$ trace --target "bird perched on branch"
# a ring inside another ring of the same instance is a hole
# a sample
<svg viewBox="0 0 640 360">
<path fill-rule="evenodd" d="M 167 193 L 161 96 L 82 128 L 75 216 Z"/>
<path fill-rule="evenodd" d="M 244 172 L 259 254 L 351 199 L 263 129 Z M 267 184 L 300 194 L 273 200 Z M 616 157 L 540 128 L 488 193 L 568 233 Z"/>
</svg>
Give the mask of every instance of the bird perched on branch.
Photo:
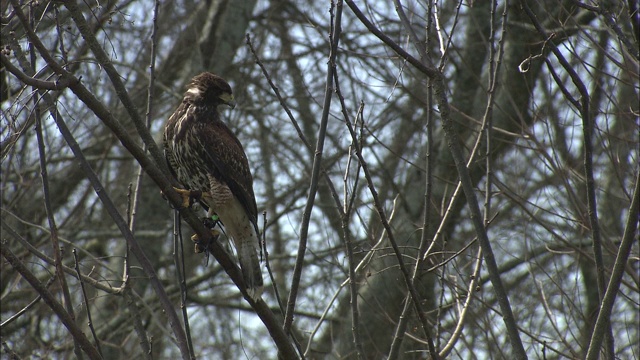
<svg viewBox="0 0 640 360">
<path fill-rule="evenodd" d="M 218 110 L 218 106 L 227 105 L 234 109 L 235 103 L 231 88 L 224 79 L 211 73 L 205 72 L 194 77 L 188 85 L 182 102 L 166 123 L 163 136 L 165 156 L 173 175 L 185 189 L 175 189 L 183 196 L 183 206 L 188 207 L 195 196 L 208 210 L 207 219 L 221 222 L 225 233 L 231 238 L 236 250 L 248 294 L 255 300 L 259 299 L 263 288 L 263 280 L 258 256 L 259 244 L 259 231 L 257 225 L 257 207 L 253 190 L 253 181 L 247 157 L 241 143 L 223 121 Z"/>
</svg>

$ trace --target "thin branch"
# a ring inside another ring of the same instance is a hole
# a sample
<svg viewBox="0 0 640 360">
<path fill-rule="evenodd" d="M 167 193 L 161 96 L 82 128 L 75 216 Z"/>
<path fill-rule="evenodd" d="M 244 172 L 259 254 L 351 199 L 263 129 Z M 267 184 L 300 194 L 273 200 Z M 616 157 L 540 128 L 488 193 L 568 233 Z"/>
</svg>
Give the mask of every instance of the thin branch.
<svg viewBox="0 0 640 360">
<path fill-rule="evenodd" d="M 70 83 L 69 87 L 81 102 L 107 126 L 142 167 L 174 206 L 178 208 L 181 203 L 181 196 L 174 191 L 168 171 L 162 172 L 158 166 L 164 165 L 163 161 L 159 164 L 149 158 L 131 135 L 100 101 L 83 86 L 74 75 L 61 66 L 51 55 L 25 20 L 17 0 L 10 0 L 14 6 L 16 15 L 20 19 L 24 26 L 25 33 L 50 68 L 64 80 Z M 255 303 L 248 296 L 237 264 L 232 260 L 219 243 L 214 242 L 209 245 L 209 249 L 245 298 L 257 313 L 269 332 L 281 354 L 287 358 L 296 358 L 297 354 L 280 325 L 268 306 L 262 301 Z M 154 271 L 136 240 L 131 235 L 127 228 L 126 221 L 121 221 L 121 217 L 116 222 L 124 237 L 128 242 L 134 254 L 139 260 L 161 302 L 163 308 L 169 319 L 175 335 L 178 340 L 178 345 L 183 346 L 184 335 L 178 335 L 182 332 L 175 310 L 169 300 L 163 295 L 164 291 Z M 180 209 L 182 215 L 185 220 L 204 241 L 210 240 L 211 235 L 194 212 L 189 209 Z M 99 197 L 104 196 L 102 187 L 97 187 Z M 186 348 L 182 347 L 180 352 L 187 354 Z M 142 137 L 150 137 L 150 134 Z M 59 117 L 59 113 L 54 118 Z"/>
<path fill-rule="evenodd" d="M 348 221 L 352 206 L 346 204 L 349 198 L 345 193 L 344 201 L 345 201 L 343 214 L 341 221 L 345 243 L 348 262 L 350 297 L 351 312 L 352 316 L 352 329 L 353 339 L 356 351 L 356 355 L 358 359 L 362 359 L 365 353 L 363 347 L 359 327 L 358 294 L 358 287 L 356 279 L 356 265 L 353 252 L 353 244 L 348 227 L 349 223 Z M 340 91 L 338 75 L 337 70 L 334 75 L 334 79 L 336 86 L 336 93 L 340 100 L 342 110 L 346 113 L 346 108 L 344 103 L 344 99 Z M 352 145 L 356 152 L 362 152 L 362 143 L 357 141 L 356 139 L 352 139 Z M 355 118 L 356 120 L 362 117 L 364 106 L 362 101 Z M 344 176 L 345 181 L 344 185 L 346 193 L 347 185 L 347 176 L 349 167 L 348 166 Z M 349 121 L 348 116 L 345 116 L 345 121 Z M 349 152 L 349 161 L 351 158 L 351 152 Z"/>
<path fill-rule="evenodd" d="M 187 300 L 187 294 L 186 275 L 184 253 L 184 246 L 182 237 L 180 213 L 176 210 L 173 210 L 174 216 L 173 244 L 174 246 L 173 251 L 174 267 L 175 265 L 176 276 L 180 289 L 180 308 L 182 312 L 182 317 L 185 330 L 190 357 L 195 360 L 195 355 L 192 342 L 186 302 Z"/>
<path fill-rule="evenodd" d="M 89 340 L 75 322 L 75 321 L 59 302 L 55 298 L 49 291 L 9 248 L 4 241 L 0 241 L 0 252 L 5 259 L 10 263 L 13 268 L 21 274 L 24 278 L 37 292 L 58 317 L 63 324 L 78 343 L 82 350 L 92 359 L 102 359 L 102 357 L 95 347 L 91 344 Z"/>
<path fill-rule="evenodd" d="M 150 158 L 146 156 L 142 148 L 138 146 L 130 134 L 98 99 L 92 94 L 70 73 L 58 64 L 50 55 L 35 33 L 27 26 L 25 30 L 28 37 L 34 44 L 43 58 L 52 69 L 64 78 L 72 79 L 70 88 L 74 93 L 115 135 L 129 152 L 143 167 L 149 176 L 157 185 L 174 207 L 179 208 L 182 201 L 181 197 L 173 188 L 169 177 L 162 172 Z M 211 252 L 248 302 L 252 305 L 267 328 L 279 349 L 283 354 L 293 358 L 297 356 L 281 327 L 275 324 L 279 322 L 264 302 L 254 303 L 246 292 L 240 271 L 237 265 L 229 256 L 219 243 L 213 242 L 208 246 Z M 209 241 L 211 234 L 194 212 L 189 209 L 180 209 L 183 218 L 200 237 L 204 241 Z M 180 328 L 179 321 L 175 322 L 178 318 L 168 314 L 176 314 L 170 302 L 162 300 L 162 304 L 165 311 L 173 320 L 169 323 L 174 326 L 174 331 Z M 145 256 L 141 248 L 133 238 L 125 236 L 128 241 L 134 241 L 137 245 L 132 247 L 135 256 Z M 155 273 L 148 260 L 140 262 L 147 275 Z M 163 291 L 157 277 L 153 275 L 150 280 L 156 292 Z"/>
<path fill-rule="evenodd" d="M 426 141 L 427 145 L 425 156 L 425 168 L 427 169 L 425 177 L 424 209 L 420 243 L 418 252 L 411 276 L 412 281 L 415 282 L 424 261 L 424 255 L 426 252 L 430 241 L 429 237 L 431 220 L 431 209 L 433 166 L 431 155 L 433 144 L 432 138 L 433 132 L 432 90 L 431 86 L 428 86 L 427 93 L 427 108 L 426 112 L 427 116 L 426 127 L 427 137 Z M 405 297 L 405 304 L 397 323 L 396 330 L 390 348 L 388 359 L 397 359 L 399 356 L 400 348 L 403 342 L 406 329 L 409 319 L 410 302 L 408 293 Z M 438 359 L 441 355 L 437 354 L 437 346 L 431 337 L 427 337 L 428 346 L 433 349 L 434 359 Z M 426 49 L 424 52 L 426 58 Z"/>
<path fill-rule="evenodd" d="M 133 253 L 140 262 L 143 269 L 160 300 L 167 315 L 183 357 L 187 359 L 188 351 L 186 344 L 186 337 L 184 331 L 181 327 L 175 310 L 150 262 L 146 256 L 142 248 L 129 229 L 127 222 L 120 214 L 110 197 L 104 189 L 103 185 L 90 165 L 87 161 L 82 151 L 60 115 L 57 111 L 52 111 L 52 116 L 65 140 L 68 144 L 86 175 L 107 212 L 123 235 L 127 242 Z"/>
<path fill-rule="evenodd" d="M 254 57 L 257 65 L 259 66 L 269 85 L 273 91 L 277 98 L 281 106 L 284 110 L 289 118 L 295 129 L 298 136 L 307 148 L 307 149 L 311 150 L 312 148 L 306 137 L 292 113 L 283 97 L 281 96 L 279 88 L 274 84 L 268 72 L 254 48 L 249 34 L 246 34 L 246 43 L 248 46 L 250 51 Z"/>
<path fill-rule="evenodd" d="M 449 117 L 450 111 L 444 78 L 442 74 L 434 68 L 425 65 L 408 54 L 396 43 L 374 26 L 364 15 L 351 0 L 346 0 L 347 4 L 369 31 L 390 47 L 400 56 L 407 60 L 418 69 L 433 80 L 436 102 L 440 111 L 443 131 L 457 169 L 470 212 L 470 216 L 484 254 L 488 269 L 497 299 L 503 314 L 503 319 L 507 329 L 507 334 L 512 345 L 515 358 L 520 359 L 526 359 L 527 357 L 509 301 L 507 294 L 501 279 L 488 236 L 483 225 L 478 203 L 468 169 L 463 158 L 459 137 L 453 120 Z"/>
<path fill-rule="evenodd" d="M 401 253 L 390 226 L 381 203 L 368 166 L 360 149 L 356 147 L 356 154 L 358 158 L 365 176 L 369 190 L 374 201 L 374 206 L 379 216 L 381 222 L 388 235 L 389 241 L 397 258 L 398 264 L 414 304 L 424 332 L 429 344 L 429 350 L 432 356 L 437 356 L 425 314 L 422 308 L 421 301 L 416 290 L 408 270 L 402 258 L 402 253 Z M 350 121 L 344 121 L 353 141 L 357 143 L 357 135 Z"/>
<path fill-rule="evenodd" d="M 607 25 L 617 36 L 620 41 L 625 47 L 629 54 L 633 56 L 636 61 L 640 60 L 640 53 L 637 38 L 635 43 L 627 36 L 619 25 L 618 19 L 616 18 L 614 13 L 612 12 L 613 4 L 605 1 L 601 1 L 598 7 L 599 13 L 604 19 L 604 21 Z M 631 20 L 632 26 L 637 31 L 638 22 Z M 630 18 L 637 17 L 637 14 L 630 14 Z M 638 36 L 637 32 L 635 36 Z"/>
<path fill-rule="evenodd" d="M 608 332 L 612 311 L 627 264 L 628 259 L 631 253 L 631 248 L 637 235 L 640 209 L 640 170 L 636 168 L 635 188 L 631 200 L 621 244 L 620 244 L 606 291 L 601 303 L 600 310 L 593 331 L 588 351 L 585 360 L 594 360 L 598 359 L 601 345 L 605 336 Z"/>
<path fill-rule="evenodd" d="M 473 294 L 477 289 L 478 283 L 480 279 L 480 273 L 482 262 L 482 249 L 479 247 L 473 273 L 471 276 L 471 281 L 468 288 L 465 301 L 464 303 L 454 330 L 449 340 L 441 350 L 439 356 L 444 359 L 448 357 L 461 335 L 472 298 L 474 298 Z"/>
<path fill-rule="evenodd" d="M 58 91 L 63 90 L 69 87 L 70 83 L 74 79 L 69 79 L 53 81 L 48 81 L 35 78 L 28 75 L 23 72 L 13 65 L 4 54 L 0 54 L 0 58 L 4 67 L 19 80 L 25 84 L 39 89 L 48 90 L 53 90 Z"/>
<path fill-rule="evenodd" d="M 9 225 L 3 222 L 2 227 L 3 234 L 8 234 L 22 245 L 30 253 L 47 263 L 55 266 L 55 260 L 45 255 L 17 233 L 18 232 Z M 88 283 L 97 289 L 109 294 L 118 295 L 122 289 L 109 286 L 107 286 L 97 280 L 83 274 L 80 280 Z M 77 274 L 73 268 L 62 265 L 62 268 L 64 272 L 75 277 Z"/>
<path fill-rule="evenodd" d="M 39 295 L 23 308 L 19 311 L 4 321 L 0 324 L 0 331 L 4 327 L 8 325 L 12 322 L 16 320 L 41 300 L 41 295 Z M 47 288 L 56 280 L 56 276 L 54 274 L 47 282 L 44 286 Z"/>
<path fill-rule="evenodd" d="M 115 68 L 111 60 L 102 47 L 96 38 L 85 19 L 84 15 L 75 1 L 66 1 L 62 4 L 66 7 L 82 36 L 89 46 L 94 55 L 111 80 L 118 97 L 127 111 L 143 142 L 147 147 L 156 165 L 166 173 L 169 171 L 163 155 L 150 133 L 147 129 L 143 120 L 140 115 L 138 110 L 131 99 L 125 87 L 120 74 Z M 16 1 L 12 0 L 12 3 Z"/>
<path fill-rule="evenodd" d="M 446 94 L 444 79 L 440 77 L 434 80 L 434 89 L 441 116 L 444 133 L 459 175 L 461 185 L 469 208 L 471 220 L 482 249 L 496 297 L 500 306 L 508 335 L 513 349 L 515 359 L 527 359 L 527 355 L 520 337 L 516 321 L 511 308 L 508 296 L 501 279 L 499 271 L 487 233 L 483 223 L 482 217 L 467 166 L 464 162 L 460 141 L 454 122 L 449 116 L 450 111 Z"/>
<path fill-rule="evenodd" d="M 281 316 L 284 318 L 285 314 L 285 308 L 280 295 L 278 288 L 276 284 L 276 280 L 271 267 L 270 262 L 269 253 L 268 249 L 266 245 L 266 231 L 267 217 L 267 213 L 265 210 L 263 213 L 263 227 L 261 232 L 262 238 L 261 240 L 265 263 L 270 280 L 271 280 L 275 298 L 276 298 Z"/>
<path fill-rule="evenodd" d="M 287 304 L 287 308 L 283 327 L 285 332 L 289 334 L 291 327 L 297 298 L 308 237 L 309 224 L 312 210 L 314 206 L 315 197 L 318 189 L 323 152 L 332 94 L 334 89 L 333 81 L 333 77 L 336 67 L 336 60 L 341 27 L 340 26 L 342 15 L 342 2 L 339 0 L 335 9 L 335 19 L 332 23 L 332 28 L 330 32 L 330 48 L 322 115 L 320 121 L 320 126 L 315 150 L 308 195 L 305 207 L 303 211 L 300 229 L 300 237 L 294 270 L 292 275 L 291 286 Z M 333 2 L 331 8 L 331 13 L 333 18 Z"/>
<path fill-rule="evenodd" d="M 21 359 L 19 355 L 14 351 L 8 345 L 5 341 L 2 341 L 1 344 L 3 349 L 8 355 L 10 360 L 19 360 Z"/>
<path fill-rule="evenodd" d="M 58 236 L 58 230 L 53 213 L 53 208 L 51 204 L 51 200 L 48 175 L 46 163 L 46 156 L 43 132 L 41 122 L 42 118 L 38 104 L 38 90 L 34 89 L 33 97 L 34 105 L 35 126 L 39 157 L 40 173 L 42 181 L 44 206 L 50 231 L 50 236 L 55 264 L 56 274 L 60 284 L 66 309 L 71 318 L 75 320 L 75 314 L 68 285 L 62 269 L 62 256 Z M 79 344 L 74 337 L 74 351 L 76 356 L 79 360 L 83 359 Z M 33 64 L 36 59 L 32 59 Z M 31 51 L 32 55 L 35 52 Z"/>
<path fill-rule="evenodd" d="M 596 276 L 599 295 L 601 302 L 604 296 L 606 286 L 605 281 L 605 269 L 602 251 L 602 243 L 598 218 L 595 190 L 595 181 L 593 171 L 593 137 L 594 125 L 590 110 L 590 97 L 586 86 L 577 73 L 551 39 L 547 43 L 563 68 L 569 75 L 573 83 L 577 88 L 580 94 L 580 100 L 576 101 L 565 88 L 564 84 L 554 77 L 558 86 L 563 89 L 563 94 L 578 108 L 583 124 L 583 131 L 584 153 L 583 157 L 586 182 L 587 208 L 592 240 L 592 244 L 596 269 Z M 538 20 L 536 16 L 525 1 L 521 0 L 522 7 L 536 29 L 544 38 L 549 39 L 551 38 Z M 612 329 L 608 325 L 606 340 L 605 353 L 608 359 L 614 359 L 614 341 L 612 333 Z"/>
<path fill-rule="evenodd" d="M 398 0 L 393 0 L 396 12 L 403 26 L 408 33 L 411 40 L 415 48 L 418 52 L 422 61 L 429 61 L 429 58 L 427 54 L 427 49 L 425 45 L 425 42 L 420 40 L 414 30 L 404 10 L 402 3 Z"/>
<path fill-rule="evenodd" d="M 305 352 L 305 356 L 310 350 L 313 339 L 321 326 L 333 304 L 344 287 L 348 285 L 351 279 L 347 279 L 341 283 L 338 289 L 334 294 L 322 313 L 319 320 L 310 334 Z M 368 265 L 376 252 L 381 248 L 386 237 L 386 229 L 383 229 L 379 239 L 358 264 L 355 268 L 356 276 Z M 388 220 L 390 224 L 395 216 L 397 197 L 396 197 L 393 202 L 392 210 Z"/>
<path fill-rule="evenodd" d="M 85 288 L 83 281 L 79 281 L 87 315 L 88 325 L 94 340 L 95 346 L 102 357 L 103 355 L 98 336 L 96 334 L 91 315 L 90 307 L 87 294 Z M 72 251 L 74 258 L 75 268 L 78 278 L 81 279 L 81 273 L 77 254 L 77 250 L 74 248 Z"/>
<path fill-rule="evenodd" d="M 401 57 L 406 60 L 426 75 L 430 77 L 438 77 L 442 75 L 433 67 L 424 65 L 421 61 L 412 56 L 403 49 L 393 40 L 381 31 L 372 23 L 365 16 L 352 0 L 345 0 L 346 3 L 359 20 L 363 23 L 368 30 L 396 52 Z"/>
<path fill-rule="evenodd" d="M 125 300 L 125 302 L 129 310 L 129 315 L 132 319 L 133 325 L 139 340 L 142 351 L 145 356 L 147 360 L 153 360 L 151 345 L 147 336 L 146 330 L 142 322 L 142 318 L 136 302 L 134 297 L 132 293 L 130 282 L 127 278 L 123 285 L 123 289 L 122 294 Z"/>
<path fill-rule="evenodd" d="M 425 157 L 426 164 L 424 206 L 423 223 L 421 231 L 421 236 L 417 258 L 412 271 L 411 278 L 414 283 L 425 258 L 424 256 L 428 249 L 431 219 L 430 215 L 432 190 L 432 170 L 433 166 L 430 155 L 433 144 L 432 137 L 433 120 L 432 101 L 432 93 L 431 80 L 429 80 L 429 84 L 427 88 L 427 104 L 426 109 L 427 122 L 426 126 L 427 138 L 427 147 Z M 408 32 L 413 42 L 421 57 L 421 61 L 430 66 L 430 59 L 428 55 L 430 47 L 431 36 L 429 36 L 433 17 L 436 21 L 436 28 L 441 45 L 442 45 L 442 40 L 440 34 L 439 23 L 436 12 L 432 17 L 431 10 L 436 8 L 436 3 L 429 1 L 428 5 L 427 36 L 426 42 L 421 42 L 412 28 L 409 20 L 405 13 L 399 0 L 394 0 L 396 7 L 396 11 L 404 27 Z M 406 329 L 409 319 L 409 312 L 411 305 L 408 293 L 405 297 L 405 304 L 399 318 L 390 348 L 388 359 L 394 359 L 398 358 L 401 346 L 403 342 Z M 431 336 L 427 333 L 427 343 L 434 359 L 438 359 L 437 348 Z M 445 50 L 443 46 L 441 46 L 443 59 Z M 439 336 L 436 335 L 436 339 L 439 343 Z M 436 243 L 432 239 L 431 244 Z"/>
<path fill-rule="evenodd" d="M 123 276 L 124 284 L 122 285 L 125 301 L 133 317 L 134 327 L 138 336 L 140 345 L 144 354 L 149 358 L 153 357 L 146 330 L 141 321 L 140 316 L 135 300 L 131 294 L 130 260 L 130 251 L 127 245 L 126 250 L 124 273 Z M 156 48 L 157 41 L 156 37 L 158 27 L 157 20 L 159 5 L 159 1 L 156 0 L 153 15 L 151 39 L 151 49 L 147 95 L 147 108 L 145 120 L 145 128 L 149 131 L 151 123 L 153 105 L 155 78 Z M 133 195 L 130 206 L 131 214 L 127 217 L 131 233 L 135 235 L 136 227 L 137 211 L 140 200 L 140 194 L 144 170 L 141 164 L 137 173 Z M 185 327 L 185 335 L 187 339 L 187 346 L 190 351 L 190 355 L 193 360 L 193 352 L 190 335 L 188 327 Z M 143 151 L 148 151 L 148 146 L 146 142 L 143 145 Z"/>
</svg>

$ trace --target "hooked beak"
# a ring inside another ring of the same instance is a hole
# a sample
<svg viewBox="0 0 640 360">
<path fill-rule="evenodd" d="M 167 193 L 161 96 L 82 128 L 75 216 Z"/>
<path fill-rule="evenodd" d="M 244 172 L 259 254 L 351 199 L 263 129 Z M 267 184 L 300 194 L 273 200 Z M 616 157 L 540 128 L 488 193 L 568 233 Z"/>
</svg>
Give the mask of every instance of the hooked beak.
<svg viewBox="0 0 640 360">
<path fill-rule="evenodd" d="M 224 102 L 223 103 L 229 106 L 233 109 L 236 107 L 236 102 L 233 95 L 228 93 L 222 93 L 224 94 L 220 95 L 220 99 Z"/>
</svg>

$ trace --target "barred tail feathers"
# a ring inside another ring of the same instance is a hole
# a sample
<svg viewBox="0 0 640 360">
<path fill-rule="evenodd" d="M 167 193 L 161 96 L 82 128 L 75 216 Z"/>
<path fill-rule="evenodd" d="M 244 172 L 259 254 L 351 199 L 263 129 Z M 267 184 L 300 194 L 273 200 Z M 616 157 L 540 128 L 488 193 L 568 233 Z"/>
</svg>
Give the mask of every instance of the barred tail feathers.
<svg viewBox="0 0 640 360">
<path fill-rule="evenodd" d="M 242 272 L 243 278 L 246 284 L 248 293 L 251 298 L 257 301 L 260 298 L 264 288 L 261 268 L 256 246 L 259 246 L 259 241 L 257 235 L 253 230 L 252 235 L 248 238 L 242 239 L 239 243 L 239 248 L 237 248 L 238 258 Z"/>
<path fill-rule="evenodd" d="M 244 281 L 246 285 L 249 296 L 256 301 L 260 299 L 263 289 L 263 281 L 261 268 L 258 253 L 260 245 L 259 241 L 257 228 L 252 222 L 245 209 L 237 198 L 233 196 L 229 196 L 225 202 L 221 204 L 216 204 L 215 208 L 215 212 L 219 217 L 227 235 L 231 238 L 236 250 Z M 216 194 L 220 197 L 220 191 Z"/>
</svg>

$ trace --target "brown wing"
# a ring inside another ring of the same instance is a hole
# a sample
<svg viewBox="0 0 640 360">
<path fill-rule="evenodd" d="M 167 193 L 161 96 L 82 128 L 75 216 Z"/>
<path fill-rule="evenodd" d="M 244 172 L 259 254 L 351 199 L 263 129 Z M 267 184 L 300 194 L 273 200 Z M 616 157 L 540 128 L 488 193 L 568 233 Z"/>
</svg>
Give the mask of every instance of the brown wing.
<svg viewBox="0 0 640 360">
<path fill-rule="evenodd" d="M 241 144 L 228 127 L 221 122 L 216 121 L 203 124 L 199 124 L 200 128 L 198 132 L 200 141 L 208 159 L 210 165 L 208 169 L 214 177 L 225 182 L 231 191 L 242 204 L 257 232 L 257 207 L 253 190 L 253 181 L 247 157 Z"/>
</svg>

